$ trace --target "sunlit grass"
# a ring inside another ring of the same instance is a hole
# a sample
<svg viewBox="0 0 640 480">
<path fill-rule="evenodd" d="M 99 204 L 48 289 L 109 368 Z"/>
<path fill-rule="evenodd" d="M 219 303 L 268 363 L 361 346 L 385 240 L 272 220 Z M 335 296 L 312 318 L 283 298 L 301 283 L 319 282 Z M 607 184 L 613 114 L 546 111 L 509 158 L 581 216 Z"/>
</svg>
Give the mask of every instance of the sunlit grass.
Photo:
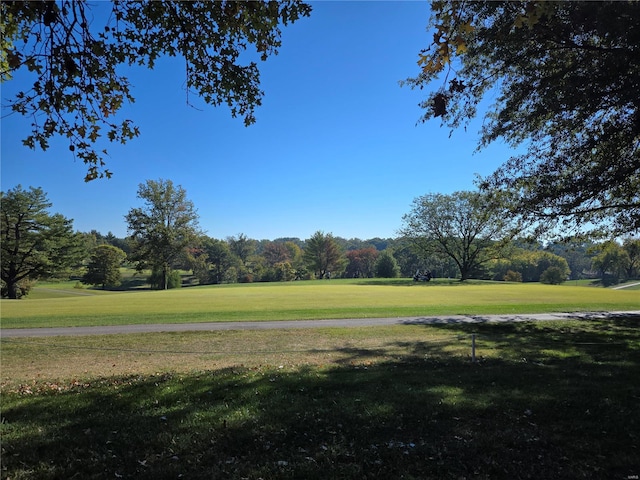
<svg viewBox="0 0 640 480">
<path fill-rule="evenodd" d="M 90 325 L 235 321 L 294 320 L 345 318 L 390 317 L 454 314 L 505 314 L 573 311 L 640 310 L 640 297 L 633 291 L 533 284 L 480 283 L 474 284 L 417 284 L 404 278 L 391 282 L 377 281 L 321 281 L 194 287 L 165 291 L 146 291 L 114 292 L 98 295 L 69 295 L 59 298 L 40 298 L 1 302 L 3 328 L 68 326 Z"/>
</svg>

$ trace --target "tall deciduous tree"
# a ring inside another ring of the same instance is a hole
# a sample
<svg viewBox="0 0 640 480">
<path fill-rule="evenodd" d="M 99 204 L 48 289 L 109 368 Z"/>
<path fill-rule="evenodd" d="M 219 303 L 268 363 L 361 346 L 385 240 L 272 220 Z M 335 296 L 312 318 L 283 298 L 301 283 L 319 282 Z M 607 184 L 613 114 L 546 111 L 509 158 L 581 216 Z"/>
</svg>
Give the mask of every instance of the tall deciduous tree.
<svg viewBox="0 0 640 480">
<path fill-rule="evenodd" d="M 336 273 L 343 269 L 344 261 L 343 255 L 332 234 L 325 234 L 320 231 L 316 231 L 312 237 L 306 240 L 303 257 L 308 267 L 315 273 L 316 277 L 321 279 L 331 274 L 330 272 Z"/>
<path fill-rule="evenodd" d="M 21 282 L 32 281 L 61 274 L 80 261 L 84 253 L 79 235 L 73 232 L 72 221 L 59 214 L 51 214 L 47 211 L 52 205 L 42 189 L 31 187 L 26 191 L 19 185 L 13 189 L 0 193 L 1 277 L 3 283 L 2 296 L 15 299 L 28 292 L 20 287 Z"/>
<path fill-rule="evenodd" d="M 186 190 L 179 186 L 175 186 L 171 180 L 160 180 L 156 181 L 149 180 L 144 184 L 140 184 L 137 197 L 145 202 L 142 207 L 131 209 L 125 218 L 128 225 L 132 247 L 130 259 L 137 263 L 136 268 L 142 270 L 149 268 L 162 274 L 161 284 L 165 290 L 168 286 L 168 276 L 175 264 L 186 251 L 188 247 L 195 244 L 199 233 L 198 214 L 192 202 L 186 198 Z"/>
<path fill-rule="evenodd" d="M 427 194 L 414 200 L 411 212 L 405 215 L 400 233 L 411 241 L 415 249 L 424 256 L 439 255 L 448 257 L 455 262 L 460 273 L 460 280 L 464 281 L 472 276 L 474 272 L 491 260 L 502 258 L 509 247 L 509 241 L 516 232 L 504 210 L 500 205 L 492 202 L 486 196 L 476 192 L 460 191 L 450 195 L 440 194 Z"/>
<path fill-rule="evenodd" d="M 82 279 L 83 283 L 94 285 L 102 285 L 103 288 L 108 287 L 115 287 L 121 285 L 121 275 L 120 268 L 126 257 L 126 253 L 117 247 L 104 244 L 96 246 L 92 254 L 85 274 Z"/>
<path fill-rule="evenodd" d="M 477 115 L 479 103 L 488 95 L 496 101 L 486 112 L 480 139 L 480 148 L 500 138 L 512 147 L 522 146 L 524 153 L 510 159 L 492 175 L 480 182 L 483 188 L 511 192 L 515 212 L 539 219 L 543 226 L 579 227 L 587 231 L 598 229 L 616 234 L 637 231 L 640 225 L 640 1 L 601 1 L 597 2 L 571 1 L 528 2 L 447 0 L 433 2 L 429 28 L 434 30 L 433 41 L 419 56 L 420 74 L 404 83 L 416 88 L 427 88 L 430 94 L 421 106 L 426 110 L 423 121 L 438 117 L 452 129 L 464 126 Z"/>
<path fill-rule="evenodd" d="M 33 84 L 20 92 L 8 103 L 9 110 L 33 118 L 32 133 L 22 142 L 28 147 L 46 150 L 50 138 L 56 135 L 68 139 L 70 150 L 88 165 L 86 181 L 112 174 L 104 165 L 106 151 L 98 146 L 98 139 L 105 134 L 108 140 L 125 143 L 140 133 L 130 119 L 116 118 L 123 104 L 134 101 L 129 80 L 118 71 L 122 65 L 137 65 L 153 68 L 157 59 L 163 55 L 184 57 L 186 91 L 195 91 L 206 102 L 215 106 L 227 104 L 233 117 L 241 116 L 246 126 L 255 122 L 254 109 L 261 104 L 263 93 L 260 89 L 258 64 L 243 54 L 249 45 L 255 48 L 255 57 L 264 61 L 281 47 L 281 27 L 310 14 L 311 6 L 295 0 L 273 1 L 185 1 L 157 2 L 119 1 L 96 5 L 77 0 L 58 1 L 3 1 L 0 5 L 3 29 L 0 44 L 0 80 L 7 81 L 17 70 L 24 69 L 33 74 Z"/>
</svg>

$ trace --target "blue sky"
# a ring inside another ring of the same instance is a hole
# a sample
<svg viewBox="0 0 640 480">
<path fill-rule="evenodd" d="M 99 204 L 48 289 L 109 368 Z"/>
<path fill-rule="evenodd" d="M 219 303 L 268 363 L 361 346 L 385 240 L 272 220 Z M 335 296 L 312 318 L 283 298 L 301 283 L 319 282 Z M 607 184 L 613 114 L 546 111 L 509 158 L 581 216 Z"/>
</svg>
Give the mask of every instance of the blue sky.
<svg viewBox="0 0 640 480">
<path fill-rule="evenodd" d="M 124 215 L 141 203 L 136 197 L 138 185 L 149 179 L 169 179 L 185 188 L 200 215 L 200 225 L 210 237 L 223 238 L 241 233 L 258 240 L 285 237 L 308 238 L 317 230 L 347 238 L 394 237 L 414 198 L 427 193 L 473 190 L 475 174 L 488 175 L 513 152 L 498 144 L 475 154 L 481 120 L 452 134 L 437 121 L 417 125 L 421 112 L 418 104 L 426 93 L 399 86 L 398 81 L 418 74 L 418 52 L 427 45 L 433 33 L 426 30 L 429 13 L 428 2 L 335 2 L 314 2 L 311 16 L 283 29 L 283 44 L 278 55 L 260 64 L 264 100 L 256 112 L 257 123 L 245 128 L 240 118 L 233 119 L 227 107 L 212 108 L 191 93 L 189 100 L 196 108 L 187 105 L 183 60 L 162 59 L 153 71 L 138 68 L 125 72 L 134 86 L 135 103 L 124 109 L 122 118 L 132 118 L 142 134 L 125 145 L 105 144 L 109 151 L 108 167 L 114 174 L 112 179 L 84 183 L 85 166 L 71 155 L 64 141 L 54 142 L 46 152 L 28 150 L 20 141 L 29 134 L 29 120 L 12 114 L 2 120 L 1 183 L 3 192 L 17 185 L 43 187 L 56 212 L 73 219 L 75 230 L 109 232 L 123 238 L 127 233 Z M 2 86 L 2 101 L 23 84 L 20 76 Z"/>
</svg>

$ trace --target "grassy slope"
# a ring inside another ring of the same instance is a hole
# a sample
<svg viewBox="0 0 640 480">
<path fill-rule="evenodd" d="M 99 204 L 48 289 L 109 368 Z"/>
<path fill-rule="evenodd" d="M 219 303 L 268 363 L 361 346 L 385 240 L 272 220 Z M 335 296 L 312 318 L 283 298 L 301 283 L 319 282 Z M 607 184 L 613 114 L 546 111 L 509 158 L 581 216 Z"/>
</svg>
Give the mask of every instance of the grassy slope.
<svg viewBox="0 0 640 480">
<path fill-rule="evenodd" d="M 416 284 L 408 280 L 384 281 L 333 281 L 324 281 L 195 287 L 166 291 L 97 292 L 89 290 L 58 292 L 58 298 L 35 298 L 18 301 L 2 301 L 2 328 L 123 324 L 259 320 L 299 320 L 325 318 L 350 318 L 452 314 L 529 313 L 565 311 L 640 310 L 640 297 L 637 292 L 570 286 L 552 286 L 537 284 L 480 283 L 476 284 Z"/>
</svg>

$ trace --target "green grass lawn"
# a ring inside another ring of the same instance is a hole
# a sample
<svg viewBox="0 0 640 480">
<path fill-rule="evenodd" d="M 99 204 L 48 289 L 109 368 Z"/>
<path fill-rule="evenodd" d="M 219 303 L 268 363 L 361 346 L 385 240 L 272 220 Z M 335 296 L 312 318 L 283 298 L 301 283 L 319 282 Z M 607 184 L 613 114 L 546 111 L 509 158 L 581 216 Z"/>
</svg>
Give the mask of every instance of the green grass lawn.
<svg viewBox="0 0 640 480">
<path fill-rule="evenodd" d="M 640 326 L 638 317 L 619 317 L 612 320 L 581 320 L 538 323 L 408 326 L 282 331 L 243 331 L 74 337 L 2 339 L 2 419 L 2 479 L 104 478 L 145 479 L 425 479 L 630 479 L 640 475 Z M 477 335 L 477 363 L 470 362 L 470 333 Z"/>
<path fill-rule="evenodd" d="M 28 297 L 22 301 L 1 301 L 3 328 L 104 325 L 111 324 L 170 323 L 218 321 L 308 320 L 313 319 L 416 316 L 420 315 L 565 312 L 580 311 L 640 310 L 640 296 L 637 291 L 615 290 L 574 286 L 481 282 L 460 284 L 460 282 L 419 284 L 406 279 L 376 280 L 343 280 L 245 284 L 193 287 L 164 291 L 105 292 L 101 290 L 48 288 L 56 297 Z"/>
</svg>

